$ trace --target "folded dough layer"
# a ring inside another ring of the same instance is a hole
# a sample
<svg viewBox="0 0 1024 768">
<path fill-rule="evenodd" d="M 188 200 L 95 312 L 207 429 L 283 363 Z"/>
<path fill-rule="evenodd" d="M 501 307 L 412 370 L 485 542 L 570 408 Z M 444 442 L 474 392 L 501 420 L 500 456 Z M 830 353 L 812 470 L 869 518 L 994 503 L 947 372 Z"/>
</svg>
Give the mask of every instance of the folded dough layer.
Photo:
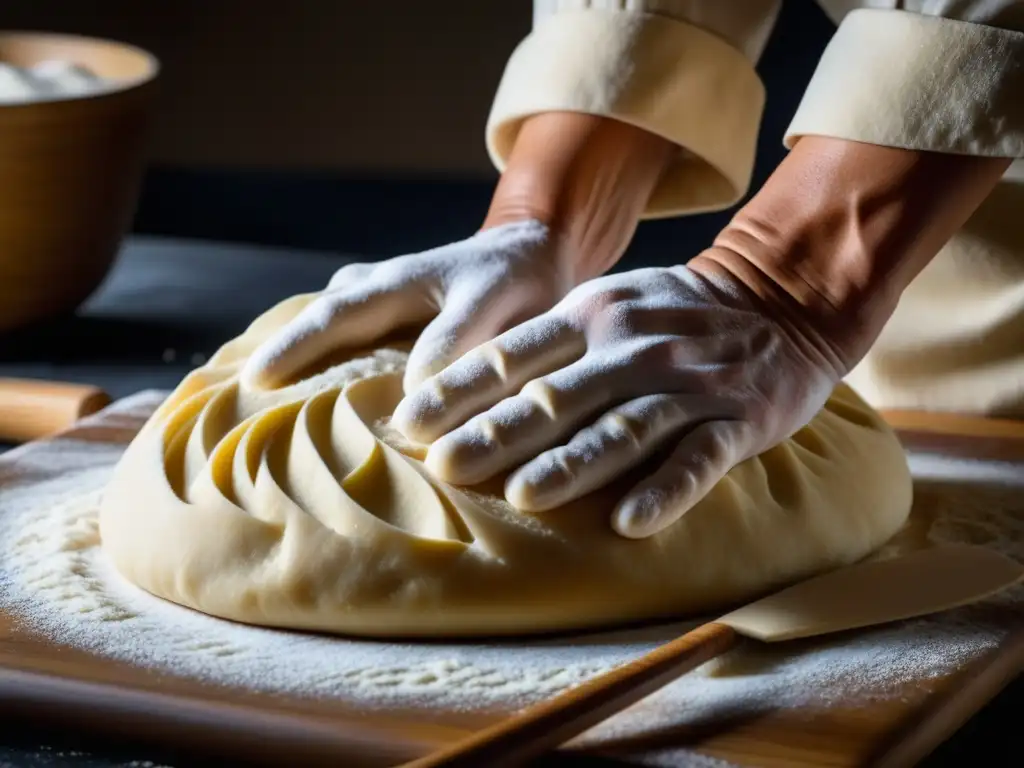
<svg viewBox="0 0 1024 768">
<path fill-rule="evenodd" d="M 273 308 L 184 380 L 128 447 L 105 493 L 100 518 L 103 548 L 124 577 L 152 594 L 215 616 L 252 624 L 370 636 L 460 636 L 514 634 L 586 628 L 718 610 L 813 573 L 855 561 L 870 553 L 900 528 L 910 509 L 911 483 L 903 451 L 889 427 L 847 387 L 841 385 L 814 421 L 781 445 L 735 468 L 701 503 L 664 531 L 644 541 L 618 537 L 608 525 L 612 507 L 626 480 L 560 509 L 530 515 L 516 511 L 500 497 L 501 479 L 486 487 L 457 488 L 433 479 L 418 460 L 423 447 L 402 444 L 386 422 L 400 395 L 404 352 L 400 347 L 364 351 L 277 391 L 249 391 L 239 386 L 237 372 L 257 345 L 312 298 L 300 295 Z"/>
</svg>

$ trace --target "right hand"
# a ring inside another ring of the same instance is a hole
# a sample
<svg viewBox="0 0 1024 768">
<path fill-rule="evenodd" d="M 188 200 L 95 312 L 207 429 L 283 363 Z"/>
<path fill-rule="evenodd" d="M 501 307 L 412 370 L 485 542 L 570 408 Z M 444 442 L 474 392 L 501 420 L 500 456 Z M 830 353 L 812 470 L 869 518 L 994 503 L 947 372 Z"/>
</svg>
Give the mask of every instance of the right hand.
<svg viewBox="0 0 1024 768">
<path fill-rule="evenodd" d="M 374 264 L 349 264 L 338 271 L 323 292 L 252 354 L 242 372 L 242 381 L 251 387 L 270 388 L 280 385 L 330 352 L 364 347 L 402 328 L 423 328 L 409 356 L 403 385 L 406 393 L 474 347 L 552 307 L 572 288 L 571 263 L 557 237 L 540 221 L 523 220 L 483 230 L 465 240 L 420 253 L 397 257 Z"/>
<path fill-rule="evenodd" d="M 793 312 L 788 294 L 766 301 L 723 265 L 715 249 L 708 249 L 686 266 L 644 269 L 596 278 L 573 289 L 555 307 L 467 354 L 397 404 L 390 424 L 416 443 L 429 444 L 424 465 L 438 478 L 456 485 L 473 485 L 510 471 L 504 488 L 507 501 L 522 511 L 550 510 L 604 487 L 666 447 L 672 449 L 662 464 L 620 499 L 611 523 L 620 535 L 640 539 L 662 530 L 702 499 L 737 463 L 768 450 L 804 426 L 819 411 L 845 371 L 837 351 L 802 317 Z"/>
</svg>

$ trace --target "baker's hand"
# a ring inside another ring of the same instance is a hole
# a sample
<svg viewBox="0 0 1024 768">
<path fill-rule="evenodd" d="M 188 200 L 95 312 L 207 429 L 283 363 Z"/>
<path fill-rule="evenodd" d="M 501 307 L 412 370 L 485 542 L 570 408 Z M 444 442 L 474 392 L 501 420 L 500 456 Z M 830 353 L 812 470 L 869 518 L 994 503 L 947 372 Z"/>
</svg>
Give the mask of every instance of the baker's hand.
<svg viewBox="0 0 1024 768">
<path fill-rule="evenodd" d="M 403 328 L 425 327 L 411 351 L 404 380 L 407 391 L 467 351 L 511 327 L 552 307 L 570 288 L 561 247 L 546 226 L 536 221 L 526 220 L 486 229 L 463 241 L 420 253 L 402 256 L 375 264 L 351 264 L 336 273 L 324 291 L 252 355 L 241 375 L 248 386 L 269 387 L 279 385 L 331 351 L 360 348 Z"/>
<path fill-rule="evenodd" d="M 673 446 L 666 461 L 625 495 L 614 512 L 612 525 L 622 536 L 646 537 L 668 526 L 704 496 L 734 465 L 775 445 L 806 424 L 823 405 L 844 371 L 829 346 L 799 330 L 780 307 L 756 297 L 726 271 L 702 268 L 700 256 L 691 268 L 646 269 L 594 279 L 575 288 L 549 311 L 482 344 L 407 394 L 394 413 L 393 424 L 410 439 L 431 444 L 425 462 L 436 475 L 455 484 L 472 484 L 511 469 L 505 488 L 507 500 L 521 510 L 545 510 L 592 492 L 641 463 L 658 449 Z"/>
</svg>

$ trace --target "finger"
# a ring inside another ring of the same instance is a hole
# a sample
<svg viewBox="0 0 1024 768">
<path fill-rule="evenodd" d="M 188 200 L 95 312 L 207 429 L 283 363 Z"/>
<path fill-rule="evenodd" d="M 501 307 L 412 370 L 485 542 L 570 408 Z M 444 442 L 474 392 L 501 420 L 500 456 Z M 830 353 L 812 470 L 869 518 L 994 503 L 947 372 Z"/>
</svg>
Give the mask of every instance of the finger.
<svg viewBox="0 0 1024 768">
<path fill-rule="evenodd" d="M 636 539 L 648 537 L 671 525 L 703 498 L 735 465 L 749 456 L 751 451 L 753 430 L 748 422 L 738 420 L 734 421 L 713 421 L 702 424 L 684 437 L 668 459 L 650 476 L 638 484 L 621 500 L 612 516 L 612 528 L 622 536 Z"/>
<path fill-rule="evenodd" d="M 534 319 L 528 311 L 538 306 L 537 297 L 524 293 L 527 287 L 504 281 L 482 286 L 475 280 L 454 285 L 444 298 L 444 306 L 436 318 L 422 331 L 410 353 L 403 382 L 404 391 L 411 394 L 428 378 L 439 373 L 458 358 L 522 322 Z"/>
<path fill-rule="evenodd" d="M 430 443 L 477 414 L 519 390 L 525 383 L 578 359 L 585 351 L 585 340 L 580 332 L 555 316 L 543 315 L 524 323 L 471 350 L 439 373 L 427 379 L 399 403 L 392 418 L 392 424 L 408 438 L 421 443 Z"/>
<path fill-rule="evenodd" d="M 400 327 L 425 322 L 435 313 L 436 307 L 426 292 L 402 283 L 366 281 L 338 291 L 322 294 L 255 351 L 244 367 L 241 376 L 244 385 L 266 388 L 277 386 L 330 352 L 346 348 L 359 348 L 385 336 Z"/>
<path fill-rule="evenodd" d="M 614 401 L 623 399 L 635 385 L 619 366 L 610 366 L 600 359 L 585 357 L 579 361 L 541 378 L 531 380 L 515 395 L 505 399 L 434 442 L 428 451 L 426 462 L 429 468 L 442 479 L 452 483 L 469 484 L 480 482 L 501 472 L 518 466 L 566 438 L 585 419 L 603 411 Z"/>
<path fill-rule="evenodd" d="M 698 423 L 721 416 L 721 405 L 713 397 L 684 394 L 658 394 L 635 399 L 608 411 L 598 421 L 576 433 L 565 445 L 546 451 L 515 471 L 506 481 L 505 497 L 514 507 L 527 511 L 543 511 L 565 504 L 605 485 L 640 464 L 669 439 Z"/>
<path fill-rule="evenodd" d="M 441 311 L 421 332 L 409 354 L 403 378 L 403 392 L 413 392 L 427 379 L 441 370 L 456 357 L 461 340 L 472 326 L 471 316 L 452 305 L 446 305 Z"/>
</svg>

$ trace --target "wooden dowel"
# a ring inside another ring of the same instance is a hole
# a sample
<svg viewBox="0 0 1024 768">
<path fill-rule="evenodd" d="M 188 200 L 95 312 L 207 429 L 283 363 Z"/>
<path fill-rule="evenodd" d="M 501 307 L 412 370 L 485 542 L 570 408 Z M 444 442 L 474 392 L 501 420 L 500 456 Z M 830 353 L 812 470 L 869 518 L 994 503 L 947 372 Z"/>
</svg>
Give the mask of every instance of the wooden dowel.
<svg viewBox="0 0 1024 768">
<path fill-rule="evenodd" d="M 1018 420 L 950 413 L 900 410 L 883 410 L 879 413 L 889 425 L 898 431 L 953 435 L 964 437 L 1024 439 L 1024 420 Z"/>
<path fill-rule="evenodd" d="M 596 677 L 553 698 L 529 707 L 447 748 L 405 764 L 402 768 L 502 768 L 518 765 L 559 746 L 709 660 L 723 654 L 735 645 L 739 637 L 735 630 L 724 624 L 712 622 L 704 625 L 654 650 L 638 659 Z"/>
<path fill-rule="evenodd" d="M 100 410 L 111 402 L 111 398 L 101 389 L 95 386 L 62 382 L 22 379 L 0 378 L 0 441 L 11 442 L 24 442 L 49 436 L 68 428 L 77 420 Z"/>
</svg>

